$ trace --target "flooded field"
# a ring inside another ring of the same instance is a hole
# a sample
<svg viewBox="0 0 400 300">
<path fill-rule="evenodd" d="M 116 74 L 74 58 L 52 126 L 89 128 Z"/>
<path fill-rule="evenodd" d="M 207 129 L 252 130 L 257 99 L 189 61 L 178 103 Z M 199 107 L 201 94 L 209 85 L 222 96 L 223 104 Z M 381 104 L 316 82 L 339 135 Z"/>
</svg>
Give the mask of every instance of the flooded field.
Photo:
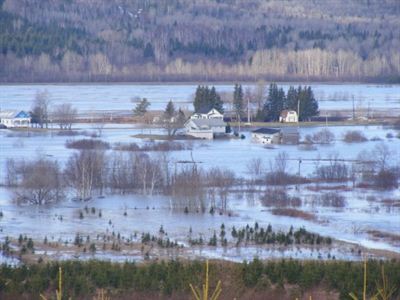
<svg viewBox="0 0 400 300">
<path fill-rule="evenodd" d="M 262 185 L 252 189 L 232 188 L 228 191 L 226 212 L 212 214 L 208 212 L 184 212 L 173 207 L 173 196 L 132 194 L 118 195 L 107 192 L 100 198 L 94 197 L 87 202 L 73 201 L 71 193 L 61 202 L 41 206 L 17 205 L 13 200 L 12 188 L 0 187 L 0 237 L 3 242 L 8 237 L 14 239 L 14 245 L 19 235 L 26 236 L 36 241 L 36 256 L 46 256 L 51 259 L 90 258 L 110 259 L 118 261 L 170 257 L 207 257 L 239 261 L 257 256 L 265 259 L 287 257 L 306 259 L 335 259 L 358 260 L 365 254 L 377 257 L 391 257 L 400 255 L 400 194 L 399 189 L 383 191 L 371 188 L 353 187 L 351 182 L 336 184 L 314 183 L 285 186 L 289 195 L 299 197 L 302 203 L 296 209 L 311 216 L 310 219 L 294 216 L 276 215 L 273 208 L 263 205 L 261 200 L 267 186 Z M 378 144 L 385 144 L 390 154 L 390 165 L 400 165 L 400 139 L 395 137 L 397 133 L 391 127 L 375 126 L 333 126 L 328 128 L 335 134 L 335 141 L 329 145 L 314 145 L 312 150 L 295 145 L 277 145 L 271 148 L 252 142 L 249 131 L 243 131 L 247 138 L 209 141 L 186 141 L 188 149 L 168 152 L 169 165 L 177 165 L 180 161 L 193 160 L 205 170 L 215 167 L 231 169 L 239 178 L 250 179 L 248 165 L 251 160 L 259 157 L 267 170 L 279 153 L 286 152 L 288 156 L 287 172 L 312 178 L 317 164 L 329 164 L 324 160 L 335 155 L 345 161 L 355 160 L 361 151 L 373 152 Z M 64 147 L 67 140 L 79 139 L 83 136 L 59 136 L 56 131 L 41 133 L 0 130 L 0 156 L 1 182 L 5 180 L 5 161 L 10 158 L 18 160 L 42 156 L 59 161 L 62 167 L 70 155 L 77 151 Z M 292 225 L 295 230 L 303 227 L 308 231 L 334 239 L 333 245 L 308 246 L 302 245 L 257 245 L 250 243 L 237 246 L 230 232 L 235 228 L 242 228 L 256 224 L 261 227 L 272 226 L 277 232 L 288 231 Z M 132 137 L 141 133 L 150 134 L 161 133 L 161 129 L 140 127 L 131 125 L 106 124 L 99 139 L 115 144 L 132 142 L 143 145 L 149 141 Z M 181 245 L 176 249 L 139 248 L 142 234 L 147 233 L 158 236 L 161 226 L 169 239 Z M 337 207 L 322 205 L 317 196 L 329 192 L 330 186 L 343 197 L 343 205 Z M 73 246 L 77 234 L 95 243 L 97 248 L 96 253 L 88 253 L 89 242 L 84 253 Z M 348 130 L 357 130 L 364 133 L 368 141 L 361 143 L 347 143 L 342 140 Z M 227 245 L 210 246 L 206 243 L 215 233 L 219 234 L 222 223 L 226 229 Z M 317 127 L 301 127 L 301 140 L 307 135 L 322 130 Z M 82 132 L 96 131 L 96 127 L 89 124 L 76 124 L 75 129 Z M 190 239 L 201 237 L 206 241 L 204 246 L 189 246 Z M 107 250 L 117 237 L 123 246 L 119 251 Z M 44 238 L 49 243 L 56 243 L 58 247 L 48 247 L 43 244 Z M 149 154 L 156 157 L 162 154 L 156 151 Z M 299 170 L 299 159 L 303 160 Z"/>
<path fill-rule="evenodd" d="M 150 110 L 161 110 L 165 108 L 167 101 L 172 100 L 179 108 L 193 110 L 192 101 L 197 85 L 193 84 L 94 84 L 36 84 L 34 85 L 0 85 L 0 99 L 1 109 L 14 109 L 29 110 L 32 101 L 38 91 L 48 91 L 53 105 L 70 103 L 82 113 L 88 113 L 102 111 L 127 111 L 133 108 L 131 99 L 136 97 L 147 98 L 151 104 Z M 355 106 L 357 110 L 370 110 L 372 114 L 385 110 L 395 115 L 400 113 L 400 85 L 352 84 L 324 84 L 312 83 L 311 85 L 321 110 L 343 110 L 350 111 Z M 233 84 L 216 84 L 217 92 L 233 93 Z M 283 87 L 286 92 L 291 84 L 296 86 L 300 83 L 286 83 L 278 85 Z M 255 86 L 243 84 L 244 89 Z"/>
</svg>

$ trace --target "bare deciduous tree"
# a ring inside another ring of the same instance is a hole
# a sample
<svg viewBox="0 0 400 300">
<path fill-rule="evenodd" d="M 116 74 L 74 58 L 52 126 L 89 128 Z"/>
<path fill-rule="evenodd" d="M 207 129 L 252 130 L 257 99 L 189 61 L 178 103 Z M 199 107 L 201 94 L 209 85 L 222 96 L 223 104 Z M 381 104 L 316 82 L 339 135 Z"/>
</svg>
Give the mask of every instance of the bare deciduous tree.
<svg viewBox="0 0 400 300">
<path fill-rule="evenodd" d="M 65 174 L 67 182 L 76 192 L 76 197 L 81 200 L 91 199 L 93 190 L 97 189 L 101 195 L 105 185 L 105 180 L 107 176 L 105 165 L 105 152 L 100 150 L 81 150 L 80 152 L 72 154 L 66 165 Z"/>
<path fill-rule="evenodd" d="M 248 162 L 246 166 L 247 170 L 247 173 L 251 176 L 252 180 L 253 184 L 254 183 L 258 180 L 260 180 L 265 171 L 263 162 L 261 158 L 253 158 Z"/>
<path fill-rule="evenodd" d="M 53 113 L 53 117 L 55 122 L 59 125 L 60 129 L 69 130 L 71 130 L 72 124 L 72 123 L 76 122 L 77 114 L 77 109 L 72 107 L 72 105 L 68 103 L 63 103 L 65 104 L 58 105 L 55 109 Z"/>
<path fill-rule="evenodd" d="M 44 127 L 48 128 L 49 118 L 50 94 L 46 91 L 42 91 L 44 92 L 39 92 L 37 93 L 33 102 L 31 111 L 32 123 L 37 124 L 42 128 Z"/>
<path fill-rule="evenodd" d="M 8 166 L 8 172 L 13 172 L 12 176 L 16 180 L 13 182 L 16 186 L 14 193 L 15 198 L 18 203 L 29 203 L 41 205 L 60 200 L 64 197 L 64 192 L 60 168 L 57 162 L 42 158 L 39 158 L 34 160 L 26 162 L 24 161 L 17 163 L 10 163 Z"/>
</svg>

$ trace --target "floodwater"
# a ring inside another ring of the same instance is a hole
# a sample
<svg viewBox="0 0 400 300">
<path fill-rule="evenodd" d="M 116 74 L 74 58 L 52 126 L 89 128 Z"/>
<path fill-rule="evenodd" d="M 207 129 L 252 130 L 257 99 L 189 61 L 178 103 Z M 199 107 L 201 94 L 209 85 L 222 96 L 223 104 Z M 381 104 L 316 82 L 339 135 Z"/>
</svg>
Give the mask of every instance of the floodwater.
<svg viewBox="0 0 400 300">
<path fill-rule="evenodd" d="M 8 85 L 0 85 L 0 109 L 9 109 L 30 110 L 32 101 L 37 92 L 48 91 L 53 105 L 65 103 L 70 103 L 82 113 L 88 114 L 92 112 L 111 111 L 130 111 L 134 105 L 131 100 L 136 97 L 146 98 L 151 102 L 150 110 L 163 110 L 169 100 L 174 101 L 177 107 L 192 110 L 192 101 L 197 85 L 193 84 L 36 84 Z M 352 110 L 354 104 L 355 110 L 370 111 L 370 115 L 383 110 L 390 110 L 393 114 L 400 113 L 400 85 L 356 84 L 326 84 L 310 83 L 321 110 Z M 215 84 L 217 92 L 233 93 L 233 84 Z M 286 91 L 290 85 L 297 86 L 299 83 L 282 83 L 281 85 Z M 244 83 L 243 88 L 254 88 L 254 85 Z"/>
<path fill-rule="evenodd" d="M 51 241 L 72 241 L 76 233 L 93 236 L 113 232 L 129 237 L 134 233 L 150 232 L 155 235 L 162 224 L 171 239 L 186 244 L 190 227 L 194 237 L 201 235 L 207 238 L 224 223 L 229 236 L 232 226 L 241 227 L 257 222 L 265 228 L 269 223 L 277 230 L 287 230 L 292 225 L 296 228 L 303 226 L 308 230 L 343 241 L 350 242 L 372 249 L 387 250 L 400 253 L 400 243 L 371 237 L 366 231 L 375 230 L 396 234 L 400 232 L 400 207 L 386 207 L 380 201 L 384 199 L 400 199 L 400 189 L 385 192 L 362 189 L 341 192 L 345 198 L 346 206 L 342 208 L 315 206 L 310 200 L 316 194 L 303 186 L 298 191 L 293 187 L 288 188 L 289 193 L 301 197 L 303 201 L 301 210 L 314 214 L 317 218 L 314 222 L 295 218 L 273 215 L 269 209 L 260 204 L 260 194 L 249 195 L 233 193 L 229 196 L 228 209 L 233 212 L 233 216 L 192 213 L 187 215 L 173 210 L 170 204 L 173 199 L 158 195 L 151 196 L 135 195 L 108 195 L 103 199 L 95 199 L 86 203 L 73 202 L 69 199 L 57 204 L 40 207 L 15 205 L 12 201 L 12 193 L 5 188 L 0 188 L 0 209 L 4 215 L 0 220 L 0 238 L 25 234 L 38 240 L 43 240 L 45 236 Z M 360 151 L 373 151 L 378 144 L 383 143 L 387 146 L 391 154 L 390 165 L 400 164 L 400 139 L 389 137 L 398 134 L 392 128 L 375 126 L 333 126 L 328 128 L 336 135 L 333 145 L 317 145 L 314 151 L 305 150 L 297 146 L 285 145 L 276 145 L 274 149 L 268 149 L 261 145 L 252 142 L 248 131 L 244 131 L 246 139 L 241 140 L 189 141 L 193 150 L 174 151 L 169 154 L 171 163 L 193 158 L 201 167 L 206 169 L 217 166 L 233 170 L 240 177 L 250 177 L 247 166 L 251 159 L 260 157 L 267 169 L 278 153 L 284 151 L 289 154 L 288 173 L 298 173 L 298 158 L 303 160 L 300 170 L 302 176 L 312 176 L 316 162 L 312 159 L 327 158 L 335 154 L 344 159 L 355 159 Z M 54 133 L 38 134 L 0 130 L 0 155 L 1 181 L 4 180 L 4 165 L 7 158 L 26 159 L 41 155 L 58 160 L 62 165 L 75 150 L 65 149 L 65 140 L 70 139 L 79 139 L 83 136 L 70 137 L 60 136 Z M 193 249 L 188 256 L 218 258 L 238 261 L 256 256 L 263 258 L 294 257 L 308 259 L 327 259 L 328 255 L 341 259 L 360 259 L 355 253 L 338 249 L 330 249 L 321 253 L 307 249 L 268 250 L 262 247 L 243 248 L 239 249 Z M 162 129 L 152 128 L 141 129 L 133 125 L 119 124 L 105 124 L 101 139 L 113 143 L 120 142 L 124 143 L 131 142 L 142 144 L 146 141 L 131 136 L 140 133 L 161 133 Z M 363 143 L 348 144 L 342 141 L 343 135 L 348 130 L 361 130 L 369 140 Z M 90 214 L 83 219 L 79 219 L 79 210 L 83 210 L 86 205 L 102 211 L 102 218 Z M 106 258 L 124 261 L 127 257 L 121 254 L 113 257 L 106 253 L 99 252 L 96 257 L 101 259 Z M 317 127 L 301 127 L 301 138 L 322 129 Z M 96 131 L 95 125 L 87 124 L 77 124 L 75 130 Z M 65 259 L 72 257 L 65 253 L 58 258 Z M 381 141 L 373 141 L 377 136 Z M 122 216 L 126 210 L 128 216 Z"/>
<path fill-rule="evenodd" d="M 16 237 L 21 233 L 42 241 L 45 236 L 51 241 L 72 241 L 76 233 L 93 237 L 99 234 L 115 232 L 127 237 L 144 232 L 156 234 L 162 224 L 172 240 L 187 244 L 189 228 L 193 231 L 193 237 L 203 235 L 207 240 L 224 222 L 229 237 L 232 226 L 241 227 L 257 223 L 265 228 L 269 223 L 277 230 L 286 230 L 292 225 L 296 228 L 304 225 L 307 230 L 372 249 L 387 250 L 400 253 L 400 242 L 371 237 L 366 231 L 374 230 L 395 234 L 400 233 L 400 207 L 388 207 L 382 203 L 383 199 L 400 199 L 400 189 L 382 192 L 366 189 L 357 189 L 339 192 L 345 197 L 346 207 L 338 208 L 317 206 L 311 202 L 316 193 L 311 191 L 305 185 L 298 188 L 288 187 L 288 193 L 302 197 L 303 203 L 299 209 L 314 214 L 317 220 L 309 221 L 296 218 L 273 215 L 269 208 L 263 207 L 260 202 L 261 194 L 230 193 L 228 207 L 233 216 L 194 213 L 186 214 L 171 209 L 171 198 L 155 195 L 151 197 L 140 195 L 108 195 L 103 199 L 94 199 L 86 203 L 73 202 L 69 199 L 58 203 L 41 207 L 27 205 L 19 206 L 12 202 L 12 191 L 0 186 L 0 211 L 4 214 L 0 219 L 0 242 L 7 236 Z M 246 138 L 242 140 L 235 139 L 207 141 L 190 141 L 191 150 L 169 152 L 170 163 L 175 164 L 182 160 L 194 160 L 204 169 L 215 167 L 229 168 L 241 177 L 249 177 L 248 164 L 252 159 L 260 158 L 267 170 L 278 154 L 284 151 L 289 155 L 287 172 L 294 174 L 298 172 L 303 176 L 312 176 L 318 160 L 335 156 L 347 160 L 354 160 L 361 151 L 374 151 L 379 144 L 385 144 L 390 153 L 389 165 L 400 165 L 400 141 L 394 128 L 380 126 L 331 126 L 327 128 L 335 134 L 335 141 L 330 145 L 318 145 L 312 150 L 290 145 L 278 145 L 267 149 L 264 145 L 253 143 L 249 129 L 242 129 Z M 25 85 L 0 85 L 0 109 L 14 109 L 29 110 L 36 93 L 47 89 L 53 105 L 69 102 L 82 113 L 101 112 L 128 112 L 135 106 L 130 100 L 135 97 L 147 97 L 153 110 L 163 109 L 170 99 L 183 108 L 192 109 L 192 98 L 196 88 L 195 84 L 48 84 Z M 356 109 L 364 111 L 369 108 L 371 114 L 384 110 L 389 111 L 394 115 L 400 115 L 400 85 L 344 84 L 311 84 L 321 110 L 351 110 L 354 104 Z M 85 138 L 81 136 L 70 137 L 57 135 L 55 129 L 48 133 L 29 133 L 0 129 L 0 183 L 4 183 L 6 159 L 11 158 L 18 160 L 33 158 L 40 155 L 57 160 L 63 165 L 74 150 L 65 148 L 65 140 Z M 202 257 L 217 258 L 239 261 L 257 256 L 263 258 L 290 257 L 308 259 L 328 259 L 328 254 L 339 259 L 360 259 L 356 254 L 339 248 L 326 250 L 322 253 L 308 249 L 269 249 L 261 247 L 250 246 L 239 248 L 195 248 L 185 253 L 187 257 Z M 157 134 L 163 131 L 158 128 L 143 128 L 130 124 L 106 124 L 100 138 L 112 144 L 117 142 L 142 144 L 148 141 L 132 137 L 136 134 Z M 350 130 L 359 130 L 368 138 L 368 142 L 347 144 L 343 140 L 343 135 Z M 102 211 L 102 218 L 89 215 L 80 220 L 78 212 L 87 205 Z M 95 256 L 100 259 L 111 259 L 122 262 L 128 258 L 124 253 L 112 255 L 99 251 Z M 322 129 L 321 127 L 300 127 L 301 139 Z M 76 131 L 97 131 L 96 124 L 74 124 Z M 216 84 L 217 91 L 230 93 L 233 89 L 233 84 Z M 72 254 L 60 253 L 57 259 L 70 259 Z M 13 259 L 0 256 L 0 262 L 16 263 Z M 129 259 L 141 260 L 142 254 L 130 254 Z M 286 90 L 290 84 L 281 84 Z M 80 256 L 84 260 L 90 256 Z M 320 165 L 328 162 L 320 161 Z"/>
</svg>

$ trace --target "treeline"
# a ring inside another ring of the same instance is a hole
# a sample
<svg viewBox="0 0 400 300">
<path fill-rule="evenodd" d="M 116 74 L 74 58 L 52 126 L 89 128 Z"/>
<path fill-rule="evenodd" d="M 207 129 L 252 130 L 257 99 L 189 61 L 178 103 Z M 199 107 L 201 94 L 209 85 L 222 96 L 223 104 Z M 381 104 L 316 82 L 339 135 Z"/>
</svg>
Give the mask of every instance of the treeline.
<svg viewBox="0 0 400 300">
<path fill-rule="evenodd" d="M 236 119 L 243 119 L 246 115 L 257 121 L 279 121 L 281 113 L 285 110 L 292 110 L 298 113 L 300 121 L 306 121 L 319 114 L 319 105 L 310 86 L 298 86 L 297 88 L 290 86 L 287 93 L 275 83 L 270 83 L 268 91 L 264 81 L 259 81 L 254 88 L 248 88 L 244 91 L 241 84 L 234 84 L 233 94 L 223 93 L 223 97 L 217 92 L 214 86 L 210 87 L 206 86 L 198 86 L 194 96 L 193 106 L 196 113 L 206 113 L 213 109 L 217 109 L 220 113 L 224 113 L 224 105 L 229 108 L 229 113 L 225 116 L 228 117 L 230 112 Z"/>
<path fill-rule="evenodd" d="M 47 295 L 54 294 L 58 286 L 58 274 L 60 266 L 62 271 L 62 290 L 63 298 L 93 298 L 101 288 L 106 291 L 106 295 L 112 299 L 126 299 L 130 297 L 153 299 L 169 297 L 181 299 L 187 299 L 191 294 L 189 285 L 202 286 L 204 275 L 204 262 L 197 261 L 187 262 L 175 261 L 163 262 L 156 262 L 139 265 L 132 263 L 117 264 L 109 262 L 93 261 L 86 262 L 74 261 L 56 263 L 32 265 L 28 267 L 24 266 L 11 266 L 1 265 L 0 270 L 0 295 L 2 299 L 29 298 L 38 298 L 40 293 Z M 333 262 L 285 260 L 262 262 L 257 259 L 249 263 L 243 263 L 211 262 L 209 274 L 210 286 L 214 286 L 218 280 L 222 280 L 222 293 L 220 299 L 232 299 L 238 297 L 242 299 L 252 299 L 256 296 L 262 299 L 292 299 L 310 295 L 316 288 L 320 294 L 338 293 L 339 299 L 349 299 L 349 292 L 359 296 L 363 294 L 363 262 Z M 379 261 L 369 260 L 367 267 L 367 283 L 366 292 L 368 296 L 373 296 L 385 285 L 386 291 L 395 290 L 389 299 L 397 299 L 400 295 L 399 285 L 400 279 L 400 264 L 397 260 L 385 261 Z M 382 279 L 382 270 L 386 276 Z"/>
<path fill-rule="evenodd" d="M 2 81 L 121 81 L 144 80 L 156 81 L 167 80 L 251 80 L 263 78 L 270 80 L 383 80 L 398 81 L 400 72 L 400 55 L 398 51 L 400 35 L 397 29 L 397 19 L 400 8 L 396 0 L 349 2 L 344 0 L 327 2 L 291 1 L 268 1 L 256 0 L 248 2 L 229 0 L 195 2 L 187 0 L 176 0 L 165 3 L 156 0 L 123 2 L 118 0 L 105 2 L 97 0 L 88 2 L 78 1 L 47 0 L 43 1 L 1 0 L 0 5 L 0 77 Z"/>
</svg>

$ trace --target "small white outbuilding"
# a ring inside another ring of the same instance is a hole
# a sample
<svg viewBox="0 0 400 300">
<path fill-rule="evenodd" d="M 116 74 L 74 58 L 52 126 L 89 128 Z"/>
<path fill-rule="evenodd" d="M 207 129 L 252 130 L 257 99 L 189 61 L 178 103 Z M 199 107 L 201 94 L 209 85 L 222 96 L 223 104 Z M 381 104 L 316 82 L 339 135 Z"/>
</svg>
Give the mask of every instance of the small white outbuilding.
<svg viewBox="0 0 400 300">
<path fill-rule="evenodd" d="M 4 125 L 8 128 L 20 128 L 29 127 L 31 123 L 31 118 L 29 114 L 24 111 L 12 110 L 2 110 L 4 111 L 0 111 L 0 123 Z"/>
</svg>

